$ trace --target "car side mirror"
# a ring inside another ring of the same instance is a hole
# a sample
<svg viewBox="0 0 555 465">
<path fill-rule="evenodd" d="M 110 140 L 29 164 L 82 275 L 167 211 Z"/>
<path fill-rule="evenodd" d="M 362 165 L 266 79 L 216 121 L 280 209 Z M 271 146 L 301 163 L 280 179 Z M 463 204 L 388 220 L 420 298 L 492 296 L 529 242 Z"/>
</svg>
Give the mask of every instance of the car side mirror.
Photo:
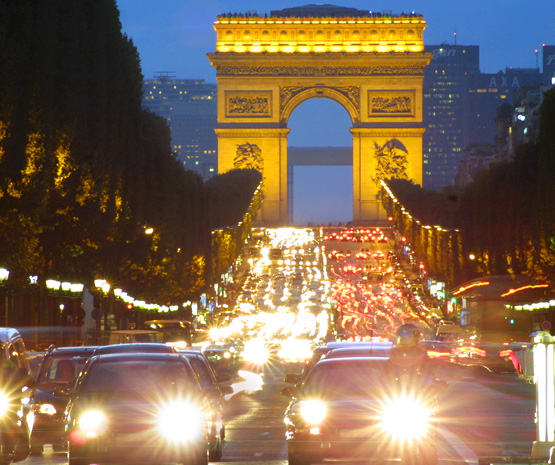
<svg viewBox="0 0 555 465">
<path fill-rule="evenodd" d="M 294 386 L 289 386 L 282 388 L 280 391 L 281 394 L 288 397 L 293 397 L 297 392 L 297 388 Z"/>
<path fill-rule="evenodd" d="M 291 384 L 298 384 L 301 380 L 301 374 L 293 373 L 287 373 L 286 375 L 285 373 L 284 380 L 285 382 Z"/>
<path fill-rule="evenodd" d="M 233 394 L 234 392 L 234 390 L 232 386 L 230 385 L 221 385 L 220 388 L 222 395 L 226 395 Z"/>
<path fill-rule="evenodd" d="M 222 373 L 217 376 L 217 380 L 219 383 L 226 382 L 231 380 L 231 375 L 228 373 Z"/>
</svg>

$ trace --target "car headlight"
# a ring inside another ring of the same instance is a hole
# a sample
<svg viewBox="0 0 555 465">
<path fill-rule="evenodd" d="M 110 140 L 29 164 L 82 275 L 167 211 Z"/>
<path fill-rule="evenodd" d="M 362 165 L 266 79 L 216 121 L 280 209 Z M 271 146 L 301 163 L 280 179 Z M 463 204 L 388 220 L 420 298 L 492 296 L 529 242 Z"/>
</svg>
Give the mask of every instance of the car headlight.
<svg viewBox="0 0 555 465">
<path fill-rule="evenodd" d="M 37 405 L 38 409 L 36 411 L 41 414 L 46 415 L 55 415 L 57 412 L 56 408 L 51 404 L 48 403 Z"/>
<path fill-rule="evenodd" d="M 413 397 L 399 397 L 391 400 L 387 403 L 383 409 L 381 417 L 381 426 L 386 433 L 399 440 L 409 440 L 416 439 L 426 434 L 429 428 L 431 412 L 429 408 L 419 400 Z"/>
<path fill-rule="evenodd" d="M 199 438 L 205 431 L 205 415 L 202 409 L 197 405 L 191 402 L 182 401 L 165 404 L 159 411 L 157 419 L 157 428 L 160 434 L 165 438 L 173 442 L 185 442 L 190 440 Z"/>
<path fill-rule="evenodd" d="M 323 421 L 326 416 L 327 412 L 326 406 L 324 402 L 316 400 L 310 400 L 308 401 L 303 401 L 300 406 L 300 412 L 304 420 L 310 425 L 318 425 Z"/>
<path fill-rule="evenodd" d="M 78 423 L 78 428 L 81 436 L 87 439 L 91 439 L 99 436 L 103 434 L 106 430 L 108 425 L 108 421 L 105 415 L 101 411 L 95 410 L 85 411 L 79 418 Z"/>
<path fill-rule="evenodd" d="M 11 400 L 10 396 L 5 393 L 1 392 L 0 393 L 0 416 L 2 416 L 6 414 L 10 407 L 11 401 Z"/>
</svg>

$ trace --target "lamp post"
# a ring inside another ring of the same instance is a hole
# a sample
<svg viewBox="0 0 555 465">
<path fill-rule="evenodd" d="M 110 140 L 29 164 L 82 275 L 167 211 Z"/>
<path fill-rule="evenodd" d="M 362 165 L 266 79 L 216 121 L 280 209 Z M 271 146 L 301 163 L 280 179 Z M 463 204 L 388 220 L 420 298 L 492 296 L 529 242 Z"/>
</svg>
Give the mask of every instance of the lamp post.
<svg viewBox="0 0 555 465">
<path fill-rule="evenodd" d="M 103 309 L 104 305 L 104 301 L 108 294 L 110 290 L 111 286 L 106 280 L 102 279 L 95 280 L 95 285 L 98 290 L 102 292 L 101 296 L 100 309 L 100 314 L 97 321 L 97 329 L 100 329 L 100 319 L 103 314 L 104 316 L 104 330 L 106 330 L 108 325 L 108 309 L 106 308 Z"/>
<path fill-rule="evenodd" d="M 548 331 L 542 331 L 532 334 L 534 369 L 534 379 L 536 386 L 536 441 L 534 441 L 532 448 L 532 457 L 550 458 L 549 464 L 551 462 L 551 451 L 555 444 L 555 379 L 554 366 L 555 354 L 554 349 L 555 339 Z"/>
<path fill-rule="evenodd" d="M 61 287 L 61 281 L 50 279 L 45 282 L 48 294 L 51 298 L 47 298 L 47 319 L 51 325 L 55 325 L 57 317 L 54 317 L 54 311 L 52 308 L 52 296 L 56 296 L 59 291 Z"/>
<path fill-rule="evenodd" d="M 8 326 L 8 309 L 9 311 L 8 302 L 8 295 L 7 290 L 5 287 L 10 271 L 4 268 L 0 268 L 0 286 L 4 288 L 5 300 L 5 326 Z"/>
<path fill-rule="evenodd" d="M 478 273 L 482 272 L 482 275 L 488 275 L 488 268 L 486 263 L 475 254 L 471 252 L 468 256 L 468 259 L 474 264 L 474 268 Z"/>
</svg>

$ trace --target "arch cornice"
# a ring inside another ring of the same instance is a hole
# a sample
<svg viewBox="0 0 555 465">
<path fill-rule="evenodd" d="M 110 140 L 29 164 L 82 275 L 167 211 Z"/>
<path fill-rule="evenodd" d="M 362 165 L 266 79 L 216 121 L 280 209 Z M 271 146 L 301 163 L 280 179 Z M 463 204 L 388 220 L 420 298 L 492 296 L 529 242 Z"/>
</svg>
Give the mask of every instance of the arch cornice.
<svg viewBox="0 0 555 465">
<path fill-rule="evenodd" d="M 347 111 L 351 119 L 352 124 L 355 125 L 360 122 L 360 88 L 356 86 L 280 86 L 280 124 L 285 127 L 294 109 L 299 105 L 305 101 L 312 98 L 328 98 L 335 101 L 344 107 Z"/>
</svg>

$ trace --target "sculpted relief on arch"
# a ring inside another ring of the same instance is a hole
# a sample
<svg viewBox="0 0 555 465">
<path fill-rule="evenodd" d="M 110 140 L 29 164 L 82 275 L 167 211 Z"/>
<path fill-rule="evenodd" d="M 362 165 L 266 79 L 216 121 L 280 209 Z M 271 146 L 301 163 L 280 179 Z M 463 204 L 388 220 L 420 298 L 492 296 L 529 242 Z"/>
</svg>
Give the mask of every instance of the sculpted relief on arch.
<svg viewBox="0 0 555 465">
<path fill-rule="evenodd" d="M 390 139 L 381 146 L 374 142 L 374 157 L 376 161 L 376 166 L 375 175 L 371 178 L 377 186 L 381 180 L 394 179 L 408 179 L 407 169 L 408 163 L 407 155 L 408 151 L 404 144 L 397 139 Z"/>
<path fill-rule="evenodd" d="M 233 162 L 233 167 L 237 169 L 257 169 L 262 175 L 264 172 L 264 162 L 261 149 L 258 145 L 247 143 L 237 145 L 236 153 Z"/>
</svg>

